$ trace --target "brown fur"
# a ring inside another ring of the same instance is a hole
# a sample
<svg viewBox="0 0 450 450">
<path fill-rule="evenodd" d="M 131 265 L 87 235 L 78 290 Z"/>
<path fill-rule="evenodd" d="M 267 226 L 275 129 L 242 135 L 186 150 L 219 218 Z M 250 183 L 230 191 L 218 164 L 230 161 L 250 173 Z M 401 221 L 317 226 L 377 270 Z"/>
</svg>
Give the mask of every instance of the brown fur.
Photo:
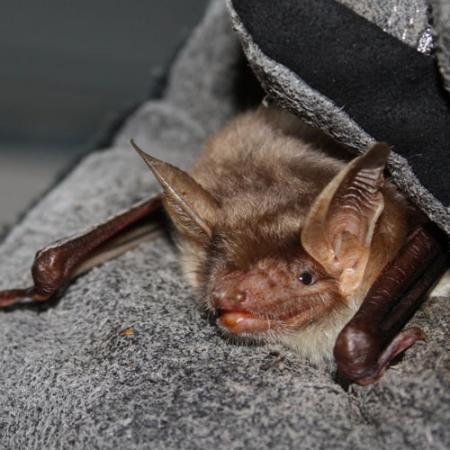
<svg viewBox="0 0 450 450">
<path fill-rule="evenodd" d="M 301 230 L 312 204 L 327 185 L 345 166 L 345 162 L 337 157 L 344 154 L 342 149 L 318 132 L 307 127 L 291 114 L 272 108 L 261 108 L 238 117 L 208 141 L 191 173 L 196 185 L 178 188 L 185 202 L 198 212 L 197 197 L 198 183 L 208 196 L 207 203 L 203 202 L 201 216 L 209 238 L 197 239 L 198 231 L 194 227 L 189 231 L 185 213 L 181 214 L 166 202 L 169 214 L 180 232 L 183 271 L 208 309 L 218 309 L 223 313 L 222 327 L 233 334 L 249 335 L 240 325 L 250 323 L 255 332 L 252 336 L 266 340 L 280 340 L 297 349 L 306 356 L 317 360 L 330 355 L 337 334 L 356 311 L 370 286 L 387 262 L 391 260 L 404 241 L 407 231 L 407 206 L 389 183 L 383 187 L 384 209 L 376 223 L 368 261 L 362 280 L 348 292 L 341 289 L 339 276 L 326 270 L 321 262 L 314 260 L 304 249 L 300 241 Z M 304 271 L 310 272 L 314 279 L 311 286 L 303 286 L 297 277 Z"/>
</svg>

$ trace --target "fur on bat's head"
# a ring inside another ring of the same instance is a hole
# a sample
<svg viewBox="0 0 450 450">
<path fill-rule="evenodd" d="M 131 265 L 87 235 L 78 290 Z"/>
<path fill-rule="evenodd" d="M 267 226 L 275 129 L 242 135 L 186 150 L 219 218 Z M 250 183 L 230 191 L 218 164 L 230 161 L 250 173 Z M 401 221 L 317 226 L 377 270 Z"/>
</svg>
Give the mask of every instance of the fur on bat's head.
<svg viewBox="0 0 450 450">
<path fill-rule="evenodd" d="M 164 206 L 179 235 L 189 267 L 195 269 L 187 277 L 197 290 L 208 310 L 218 316 L 217 324 L 228 335 L 269 341 L 280 340 L 301 348 L 302 352 L 311 357 L 331 350 L 336 335 L 359 306 L 354 301 L 365 293 L 374 277 L 366 274 L 376 224 L 384 206 L 382 188 L 384 181 L 383 173 L 389 152 L 387 144 L 376 144 L 368 152 L 353 160 L 337 173 L 315 199 L 302 217 L 282 208 L 265 216 L 260 214 L 257 222 L 251 220 L 238 222 L 222 202 L 184 171 L 144 153 L 133 143 L 136 149 L 152 171 L 164 190 Z"/>
</svg>

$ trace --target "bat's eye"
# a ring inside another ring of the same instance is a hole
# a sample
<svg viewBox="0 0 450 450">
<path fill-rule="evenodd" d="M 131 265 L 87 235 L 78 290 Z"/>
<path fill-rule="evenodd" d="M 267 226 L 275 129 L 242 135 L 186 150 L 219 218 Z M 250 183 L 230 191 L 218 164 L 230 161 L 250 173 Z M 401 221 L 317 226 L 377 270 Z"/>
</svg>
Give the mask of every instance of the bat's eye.
<svg viewBox="0 0 450 450">
<path fill-rule="evenodd" d="M 300 282 L 301 282 L 305 285 L 309 285 L 312 284 L 313 280 L 313 277 L 311 273 L 306 271 L 300 274 L 298 278 Z"/>
</svg>

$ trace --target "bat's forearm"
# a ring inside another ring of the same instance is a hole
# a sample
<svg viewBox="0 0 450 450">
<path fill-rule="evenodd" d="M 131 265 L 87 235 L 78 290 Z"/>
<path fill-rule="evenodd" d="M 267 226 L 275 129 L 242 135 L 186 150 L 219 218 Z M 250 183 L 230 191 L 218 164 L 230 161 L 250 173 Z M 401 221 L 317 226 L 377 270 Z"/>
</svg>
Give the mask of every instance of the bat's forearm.
<svg viewBox="0 0 450 450">
<path fill-rule="evenodd" d="M 36 301 L 46 301 L 62 290 L 72 278 L 85 270 L 103 262 L 125 251 L 130 247 L 132 238 L 136 241 L 149 231 L 149 226 L 142 227 L 138 230 L 131 228 L 145 219 L 149 219 L 162 209 L 160 195 L 139 203 L 127 210 L 97 225 L 88 231 L 77 236 L 57 242 L 41 250 L 37 254 L 31 270 L 34 284 L 31 288 L 0 291 L 0 307 L 10 306 L 22 298 L 30 298 Z"/>
</svg>

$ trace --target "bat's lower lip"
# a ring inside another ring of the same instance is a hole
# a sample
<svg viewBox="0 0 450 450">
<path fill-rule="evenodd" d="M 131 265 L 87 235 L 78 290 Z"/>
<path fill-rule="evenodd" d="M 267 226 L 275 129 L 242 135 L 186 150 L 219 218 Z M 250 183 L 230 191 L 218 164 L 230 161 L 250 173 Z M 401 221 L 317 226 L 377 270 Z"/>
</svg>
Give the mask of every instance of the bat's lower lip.
<svg viewBox="0 0 450 450">
<path fill-rule="evenodd" d="M 309 310 L 307 309 L 292 311 L 281 316 L 268 318 L 246 310 L 235 309 L 223 309 L 219 308 L 217 311 L 217 324 L 231 334 L 259 334 L 264 333 L 270 330 L 277 331 L 281 331 L 287 328 L 292 329 L 298 328 L 308 321 L 310 317 Z"/>
<path fill-rule="evenodd" d="M 256 316 L 249 312 L 243 311 L 221 311 L 217 321 L 218 325 L 226 329 L 230 334 L 257 334 L 269 331 L 271 329 L 273 329 L 276 321 Z"/>
</svg>

